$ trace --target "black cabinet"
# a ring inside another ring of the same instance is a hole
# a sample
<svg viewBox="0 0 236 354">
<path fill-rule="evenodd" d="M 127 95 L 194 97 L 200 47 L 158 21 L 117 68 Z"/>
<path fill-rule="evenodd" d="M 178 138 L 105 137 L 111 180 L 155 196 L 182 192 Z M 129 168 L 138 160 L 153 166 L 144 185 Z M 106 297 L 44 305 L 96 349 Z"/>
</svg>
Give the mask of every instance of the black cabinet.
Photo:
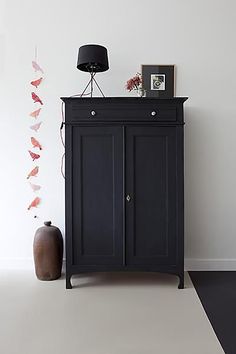
<svg viewBox="0 0 236 354">
<path fill-rule="evenodd" d="M 100 271 L 159 271 L 178 275 L 180 279 L 179 287 L 184 288 L 184 241 L 183 220 L 184 216 L 183 199 L 183 104 L 186 98 L 161 99 L 149 98 L 62 98 L 65 103 L 66 113 L 66 280 L 66 288 L 71 288 L 71 276 L 78 273 Z"/>
</svg>

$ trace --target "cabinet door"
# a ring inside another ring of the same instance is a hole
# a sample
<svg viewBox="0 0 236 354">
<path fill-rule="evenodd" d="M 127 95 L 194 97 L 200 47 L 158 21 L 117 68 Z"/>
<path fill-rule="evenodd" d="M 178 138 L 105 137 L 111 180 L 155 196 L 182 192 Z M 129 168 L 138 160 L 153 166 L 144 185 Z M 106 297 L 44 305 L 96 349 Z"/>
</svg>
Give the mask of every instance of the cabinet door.
<svg viewBox="0 0 236 354">
<path fill-rule="evenodd" d="M 123 132 L 121 127 L 86 127 L 72 126 L 72 161 L 71 165 L 72 175 L 71 204 L 72 202 L 72 217 L 71 248 L 72 264 L 77 265 L 81 264 L 86 265 L 91 265 L 122 264 L 123 258 L 123 147 Z"/>
<path fill-rule="evenodd" d="M 177 168 L 176 147 L 176 127 L 128 127 L 126 133 L 126 247 L 126 263 L 129 265 L 172 265 L 176 264 L 176 175 Z"/>
</svg>

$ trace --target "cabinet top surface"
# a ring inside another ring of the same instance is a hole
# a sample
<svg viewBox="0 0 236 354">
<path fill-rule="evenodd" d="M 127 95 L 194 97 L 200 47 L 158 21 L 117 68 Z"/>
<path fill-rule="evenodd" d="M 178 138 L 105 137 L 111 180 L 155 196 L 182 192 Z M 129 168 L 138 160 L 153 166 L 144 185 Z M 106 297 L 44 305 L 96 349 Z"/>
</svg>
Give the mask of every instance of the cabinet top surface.
<svg viewBox="0 0 236 354">
<path fill-rule="evenodd" d="M 121 102 L 132 103 L 162 103 L 183 103 L 189 98 L 187 97 L 179 97 L 165 98 L 145 97 L 142 98 L 138 97 L 78 97 L 72 96 L 70 97 L 61 97 L 61 100 L 65 102 L 66 103 L 72 102 L 76 100 L 78 102 L 80 101 L 84 103 L 117 103 Z"/>
</svg>

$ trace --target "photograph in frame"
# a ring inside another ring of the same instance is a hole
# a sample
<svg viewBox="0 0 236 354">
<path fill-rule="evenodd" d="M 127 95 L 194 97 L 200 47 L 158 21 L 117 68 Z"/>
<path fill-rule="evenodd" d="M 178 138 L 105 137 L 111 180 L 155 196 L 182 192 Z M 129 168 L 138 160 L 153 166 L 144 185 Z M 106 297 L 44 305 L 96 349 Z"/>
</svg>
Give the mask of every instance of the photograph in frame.
<svg viewBox="0 0 236 354">
<path fill-rule="evenodd" d="M 175 93 L 175 65 L 144 65 L 144 63 L 141 67 L 142 75 L 142 85 L 146 92 L 146 97 L 152 97 L 169 98 L 174 97 Z"/>
</svg>

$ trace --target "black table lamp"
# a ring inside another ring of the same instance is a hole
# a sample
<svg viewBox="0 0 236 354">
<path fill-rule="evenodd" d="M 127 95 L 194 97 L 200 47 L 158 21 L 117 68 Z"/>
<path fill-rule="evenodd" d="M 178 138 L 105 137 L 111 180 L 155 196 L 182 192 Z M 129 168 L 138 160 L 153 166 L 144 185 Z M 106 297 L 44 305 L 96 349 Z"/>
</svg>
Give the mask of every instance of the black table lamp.
<svg viewBox="0 0 236 354">
<path fill-rule="evenodd" d="M 88 45 L 84 45 L 79 48 L 78 57 L 77 68 L 82 71 L 89 72 L 90 74 L 90 79 L 84 90 L 81 95 L 82 97 L 90 84 L 90 93 L 91 97 L 93 96 L 94 84 L 97 86 L 103 97 L 105 97 L 95 78 L 96 73 L 106 71 L 109 69 L 107 49 L 105 47 L 98 45 L 90 44 Z"/>
</svg>

